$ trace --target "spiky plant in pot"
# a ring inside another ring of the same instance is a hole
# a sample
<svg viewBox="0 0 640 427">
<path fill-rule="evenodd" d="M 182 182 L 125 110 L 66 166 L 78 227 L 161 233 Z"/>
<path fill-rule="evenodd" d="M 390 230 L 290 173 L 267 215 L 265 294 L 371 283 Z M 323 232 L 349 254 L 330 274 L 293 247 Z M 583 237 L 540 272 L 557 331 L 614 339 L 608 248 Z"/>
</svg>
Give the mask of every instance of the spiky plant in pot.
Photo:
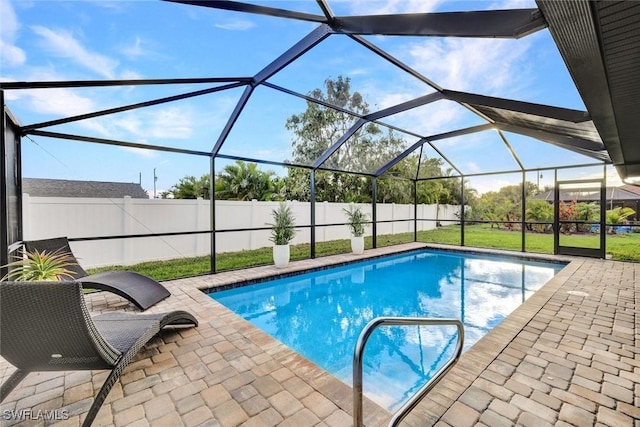
<svg viewBox="0 0 640 427">
<path fill-rule="evenodd" d="M 274 223 L 270 224 L 272 228 L 272 232 L 270 240 L 274 243 L 273 256 L 276 267 L 282 268 L 288 265 L 290 257 L 290 252 L 289 243 L 294 237 L 296 233 L 295 226 L 295 219 L 292 208 L 282 201 L 277 209 L 274 209 L 272 212 Z"/>
<path fill-rule="evenodd" d="M 54 251 L 41 251 L 34 250 L 30 252 L 27 251 L 15 261 L 2 267 L 9 267 L 9 272 L 0 281 L 49 281 L 74 280 L 74 273 L 67 268 L 76 264 L 73 257 L 69 253 L 58 250 Z"/>
</svg>

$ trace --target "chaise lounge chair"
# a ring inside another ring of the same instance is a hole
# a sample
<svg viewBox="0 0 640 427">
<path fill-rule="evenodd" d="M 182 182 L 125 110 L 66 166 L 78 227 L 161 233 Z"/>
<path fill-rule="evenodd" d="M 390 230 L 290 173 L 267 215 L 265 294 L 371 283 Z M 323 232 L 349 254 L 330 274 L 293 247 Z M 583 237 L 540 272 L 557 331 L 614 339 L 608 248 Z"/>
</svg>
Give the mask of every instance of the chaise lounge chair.
<svg viewBox="0 0 640 427">
<path fill-rule="evenodd" d="M 84 419 L 83 426 L 90 426 L 107 396 L 124 369 L 145 344 L 166 326 L 198 326 L 197 320 L 189 312 L 179 311 L 159 314 L 111 313 L 91 317 L 85 304 L 81 283 L 72 281 L 54 282 L 3 282 L 0 286 L 0 355 L 18 369 L 0 386 L 0 403 L 30 372 L 47 371 L 90 370 L 111 369 L 110 373 Z"/>
<path fill-rule="evenodd" d="M 24 242 L 25 249 L 29 252 L 36 250 L 40 252 L 45 251 L 49 252 L 60 251 L 69 254 L 73 259 L 74 264 L 66 268 L 73 273 L 74 279 L 81 283 L 86 288 L 109 291 L 129 300 L 143 311 L 171 295 L 167 289 L 155 280 L 141 274 L 129 271 L 109 271 L 89 275 L 79 264 L 72 251 L 66 237 L 28 241 Z"/>
</svg>

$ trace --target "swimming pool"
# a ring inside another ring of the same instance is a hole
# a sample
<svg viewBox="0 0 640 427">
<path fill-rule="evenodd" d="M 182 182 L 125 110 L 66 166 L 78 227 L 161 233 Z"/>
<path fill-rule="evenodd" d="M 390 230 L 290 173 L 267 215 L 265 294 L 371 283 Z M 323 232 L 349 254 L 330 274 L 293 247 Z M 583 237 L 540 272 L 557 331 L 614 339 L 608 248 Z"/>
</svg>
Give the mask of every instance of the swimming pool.
<svg viewBox="0 0 640 427">
<path fill-rule="evenodd" d="M 469 348 L 561 269 L 563 264 L 435 250 L 422 250 L 378 258 L 210 293 L 211 297 L 346 383 L 352 386 L 352 361 L 356 340 L 363 327 L 372 319 L 379 316 L 447 317 L 461 319 L 465 326 L 465 349 Z M 379 404 L 393 411 L 401 405 L 431 377 L 447 360 L 455 348 L 455 327 L 380 327 L 371 336 L 364 355 L 364 394 Z"/>
</svg>

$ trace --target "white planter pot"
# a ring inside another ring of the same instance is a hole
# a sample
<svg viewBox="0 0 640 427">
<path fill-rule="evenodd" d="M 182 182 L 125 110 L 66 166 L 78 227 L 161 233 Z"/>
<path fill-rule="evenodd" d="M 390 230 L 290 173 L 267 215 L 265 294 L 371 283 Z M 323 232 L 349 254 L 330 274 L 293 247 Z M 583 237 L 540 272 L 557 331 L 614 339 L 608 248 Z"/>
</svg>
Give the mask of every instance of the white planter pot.
<svg viewBox="0 0 640 427">
<path fill-rule="evenodd" d="M 289 262 L 290 258 L 290 248 L 288 244 L 286 245 L 275 245 L 273 248 L 273 257 L 274 263 L 276 268 L 283 268 L 287 266 Z"/>
<path fill-rule="evenodd" d="M 351 244 L 352 252 L 355 254 L 362 254 L 364 251 L 364 236 L 352 236 L 351 239 Z"/>
</svg>

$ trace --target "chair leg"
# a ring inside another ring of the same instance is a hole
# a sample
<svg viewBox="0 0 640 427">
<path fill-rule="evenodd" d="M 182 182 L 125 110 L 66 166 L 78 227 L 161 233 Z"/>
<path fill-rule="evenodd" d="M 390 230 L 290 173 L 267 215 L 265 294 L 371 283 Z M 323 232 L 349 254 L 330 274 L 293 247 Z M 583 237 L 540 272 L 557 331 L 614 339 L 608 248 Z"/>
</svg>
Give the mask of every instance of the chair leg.
<svg viewBox="0 0 640 427">
<path fill-rule="evenodd" d="M 159 323 L 155 323 L 150 326 L 137 340 L 129 349 L 127 352 L 123 354 L 110 373 L 101 388 L 87 414 L 82 425 L 84 427 L 90 427 L 99 410 L 104 402 L 112 387 L 119 378 L 126 367 L 145 344 L 159 332 Z"/>
<path fill-rule="evenodd" d="M 109 393 L 111 389 L 118 379 L 129 361 L 127 360 L 121 360 L 110 373 L 95 398 L 82 424 L 83 427 L 90 427 L 94 420 L 94 419 Z"/>
<path fill-rule="evenodd" d="M 4 401 L 4 400 L 9 394 L 26 376 L 30 372 L 22 370 L 16 370 L 2 385 L 0 388 L 0 402 Z"/>
</svg>

